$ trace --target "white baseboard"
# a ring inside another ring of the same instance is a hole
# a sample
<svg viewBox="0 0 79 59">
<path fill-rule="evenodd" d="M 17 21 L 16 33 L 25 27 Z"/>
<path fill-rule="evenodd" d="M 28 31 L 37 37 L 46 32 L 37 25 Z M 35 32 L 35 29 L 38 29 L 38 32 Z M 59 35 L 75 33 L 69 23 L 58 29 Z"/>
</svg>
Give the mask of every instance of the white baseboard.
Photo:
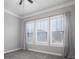
<svg viewBox="0 0 79 59">
<path fill-rule="evenodd" d="M 54 55 L 61 56 L 63 55 L 59 53 L 55 53 L 44 51 L 32 49 L 28 49 L 28 50 L 38 52 L 47 54 Z"/>
<path fill-rule="evenodd" d="M 75 59 L 75 56 L 71 57 L 67 57 L 69 58 L 72 59 L 70 58 Z"/>
<path fill-rule="evenodd" d="M 4 51 L 4 54 L 16 51 L 22 49 L 20 48 L 16 48 L 18 49 L 7 50 L 9 51 Z"/>
</svg>

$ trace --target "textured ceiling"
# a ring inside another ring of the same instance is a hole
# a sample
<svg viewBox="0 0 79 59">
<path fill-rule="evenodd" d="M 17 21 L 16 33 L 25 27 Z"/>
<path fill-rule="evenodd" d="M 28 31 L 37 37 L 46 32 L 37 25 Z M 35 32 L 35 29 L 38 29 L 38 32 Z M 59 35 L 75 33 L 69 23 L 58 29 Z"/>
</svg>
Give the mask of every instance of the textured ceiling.
<svg viewBox="0 0 79 59">
<path fill-rule="evenodd" d="M 26 0 L 23 1 L 25 2 L 21 5 L 19 5 L 19 1 L 21 0 L 4 0 L 4 8 L 20 16 L 23 16 L 31 14 L 35 12 L 37 12 L 50 8 L 52 8 L 58 5 L 66 3 L 71 1 L 75 1 L 73 0 L 32 0 L 35 2 L 32 4 L 30 3 Z"/>
</svg>

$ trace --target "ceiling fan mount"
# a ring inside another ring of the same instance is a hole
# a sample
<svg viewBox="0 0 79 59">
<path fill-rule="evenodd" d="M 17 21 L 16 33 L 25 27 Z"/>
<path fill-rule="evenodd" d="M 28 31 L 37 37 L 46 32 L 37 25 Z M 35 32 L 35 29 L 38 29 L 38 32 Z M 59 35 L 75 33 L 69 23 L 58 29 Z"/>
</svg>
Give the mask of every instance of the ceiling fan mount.
<svg viewBox="0 0 79 59">
<path fill-rule="evenodd" d="M 21 4 L 25 1 L 24 0 L 20 0 L 19 5 L 23 5 Z M 33 1 L 31 0 L 27 0 L 28 2 L 33 3 Z"/>
</svg>

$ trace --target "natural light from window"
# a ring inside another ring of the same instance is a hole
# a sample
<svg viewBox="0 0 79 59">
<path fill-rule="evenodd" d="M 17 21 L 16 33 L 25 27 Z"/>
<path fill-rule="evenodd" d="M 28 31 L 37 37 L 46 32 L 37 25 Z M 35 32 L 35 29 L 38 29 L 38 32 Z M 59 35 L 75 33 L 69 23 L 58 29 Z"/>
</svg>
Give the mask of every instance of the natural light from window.
<svg viewBox="0 0 79 59">
<path fill-rule="evenodd" d="M 28 39 L 25 39 L 29 42 L 28 43 L 36 44 L 45 45 L 51 45 L 49 46 L 56 45 L 63 45 L 64 35 L 64 21 L 65 19 L 63 13 L 62 15 L 58 15 L 50 17 L 37 20 L 26 22 L 26 38 Z"/>
</svg>

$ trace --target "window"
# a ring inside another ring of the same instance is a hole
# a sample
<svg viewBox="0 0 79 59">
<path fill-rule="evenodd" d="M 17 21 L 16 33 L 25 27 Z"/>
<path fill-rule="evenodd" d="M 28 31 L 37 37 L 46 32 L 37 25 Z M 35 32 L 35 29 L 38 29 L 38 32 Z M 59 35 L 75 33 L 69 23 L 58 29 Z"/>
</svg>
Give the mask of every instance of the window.
<svg viewBox="0 0 79 59">
<path fill-rule="evenodd" d="M 26 33 L 27 37 L 26 37 L 28 42 L 26 43 L 33 43 L 34 41 L 34 22 L 27 22 L 26 27 Z"/>
<path fill-rule="evenodd" d="M 63 44 L 64 36 L 64 22 L 63 15 L 57 15 L 59 16 L 50 17 L 50 38 L 51 36 L 50 40 L 50 44 Z"/>
<path fill-rule="evenodd" d="M 59 46 L 63 45 L 64 35 L 64 21 L 65 19 L 63 13 L 62 15 L 58 15 L 51 17 L 41 19 L 37 20 L 35 20 L 32 22 L 26 22 L 26 33 L 27 43 L 36 44 L 38 44 L 45 45 L 43 44 L 47 45 L 51 45 L 49 46 L 56 45 L 56 46 L 59 45 L 57 46 L 61 45 Z"/>
<path fill-rule="evenodd" d="M 37 43 L 47 43 L 48 41 L 48 18 L 44 18 L 44 19 L 37 20 L 36 23 L 36 39 Z"/>
</svg>

